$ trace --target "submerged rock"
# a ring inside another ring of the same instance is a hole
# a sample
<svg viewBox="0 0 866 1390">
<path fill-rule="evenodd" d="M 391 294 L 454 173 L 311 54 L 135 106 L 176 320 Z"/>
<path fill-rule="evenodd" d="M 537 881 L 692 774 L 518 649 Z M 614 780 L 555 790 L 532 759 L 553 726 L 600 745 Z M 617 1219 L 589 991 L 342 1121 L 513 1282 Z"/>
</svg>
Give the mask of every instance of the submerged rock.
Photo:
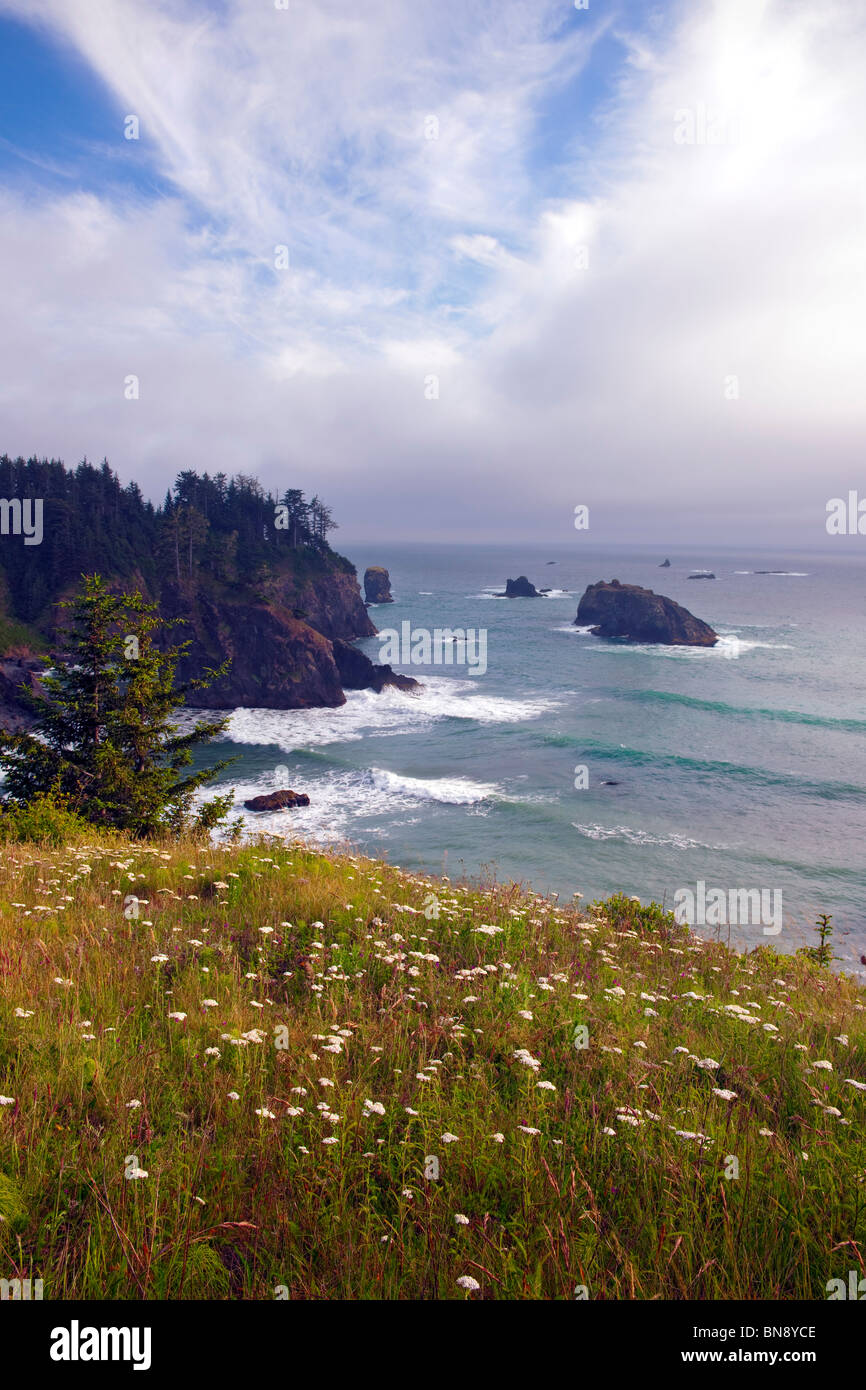
<svg viewBox="0 0 866 1390">
<path fill-rule="evenodd" d="M 575 625 L 591 625 L 593 635 L 630 641 L 675 645 L 713 646 L 719 639 L 712 628 L 673 600 L 636 585 L 622 584 L 615 579 L 609 582 L 601 581 L 588 587 L 580 600 Z"/>
</svg>

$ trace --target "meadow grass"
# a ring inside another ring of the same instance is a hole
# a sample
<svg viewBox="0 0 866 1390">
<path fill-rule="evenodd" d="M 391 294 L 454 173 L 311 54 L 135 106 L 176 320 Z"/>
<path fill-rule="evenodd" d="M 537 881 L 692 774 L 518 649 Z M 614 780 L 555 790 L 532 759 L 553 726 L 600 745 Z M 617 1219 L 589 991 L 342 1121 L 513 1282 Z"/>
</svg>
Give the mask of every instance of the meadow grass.
<svg viewBox="0 0 866 1390">
<path fill-rule="evenodd" d="M 90 833 L 60 843 L 0 843 L 0 1277 L 42 1279 L 45 1299 L 455 1299 L 636 1299 L 825 1299 L 828 1280 L 863 1270 L 866 1073 L 864 994 L 854 981 L 765 946 L 744 955 L 698 939 L 659 911 L 628 909 L 622 899 L 580 911 L 510 885 L 453 883 L 410 874 L 342 850 L 323 852 L 284 841 L 220 847 L 193 841 L 148 844 Z"/>
</svg>

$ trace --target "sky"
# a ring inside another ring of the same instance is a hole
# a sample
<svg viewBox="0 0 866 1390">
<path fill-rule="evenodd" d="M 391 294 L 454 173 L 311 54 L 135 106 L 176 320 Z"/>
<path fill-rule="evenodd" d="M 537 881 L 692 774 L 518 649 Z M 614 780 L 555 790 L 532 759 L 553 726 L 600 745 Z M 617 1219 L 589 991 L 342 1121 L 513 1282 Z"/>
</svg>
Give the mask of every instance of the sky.
<svg viewBox="0 0 866 1390">
<path fill-rule="evenodd" d="M 181 468 L 256 474 L 269 489 L 299 486 L 328 500 L 346 540 L 573 543 L 575 507 L 588 506 L 591 541 L 827 547 L 826 503 L 866 484 L 866 9 L 861 0 L 587 0 L 435 0 L 6 0 L 0 0 L 0 452 L 108 462 L 157 501 Z"/>
</svg>

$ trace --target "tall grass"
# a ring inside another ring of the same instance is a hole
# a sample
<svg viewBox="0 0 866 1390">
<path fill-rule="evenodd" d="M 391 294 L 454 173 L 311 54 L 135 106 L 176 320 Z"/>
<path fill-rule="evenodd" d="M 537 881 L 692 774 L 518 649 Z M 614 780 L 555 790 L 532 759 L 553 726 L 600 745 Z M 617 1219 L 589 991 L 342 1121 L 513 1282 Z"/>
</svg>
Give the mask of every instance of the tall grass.
<svg viewBox="0 0 866 1390">
<path fill-rule="evenodd" d="M 458 885 L 407 874 L 343 851 L 325 854 L 284 842 L 233 847 L 107 841 L 74 826 L 61 845 L 39 837 L 0 845 L 0 1069 L 0 1119 L 0 1277 L 43 1279 L 45 1298 L 575 1298 L 730 1298 L 824 1299 L 828 1280 L 861 1270 L 866 1206 L 864 996 L 853 981 L 765 946 L 745 956 L 697 939 L 658 910 L 629 915 L 620 899 L 579 913 L 510 885 Z M 478 1282 L 471 1296 L 456 1281 L 464 1275 Z"/>
</svg>

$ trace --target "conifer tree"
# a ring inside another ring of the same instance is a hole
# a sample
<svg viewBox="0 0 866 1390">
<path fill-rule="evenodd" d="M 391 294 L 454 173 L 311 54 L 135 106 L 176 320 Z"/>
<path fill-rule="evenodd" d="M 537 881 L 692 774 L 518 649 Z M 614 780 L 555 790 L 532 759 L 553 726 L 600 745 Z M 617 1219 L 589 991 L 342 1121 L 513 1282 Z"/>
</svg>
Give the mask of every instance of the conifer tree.
<svg viewBox="0 0 866 1390">
<path fill-rule="evenodd" d="M 175 669 L 189 642 L 160 651 L 153 639 L 176 623 L 160 618 L 156 605 L 148 604 L 139 593 L 111 594 L 99 575 L 86 576 L 79 596 L 64 605 L 72 610 L 66 657 L 56 660 L 52 673 L 42 680 L 48 699 L 28 698 L 36 722 L 34 731 L 0 735 L 0 763 L 6 771 L 5 793 L 13 802 L 24 803 L 43 793 L 63 796 L 74 811 L 93 823 L 146 836 L 163 829 L 179 830 L 192 824 L 206 830 L 224 818 L 233 802 L 232 794 L 216 797 L 204 804 L 193 819 L 191 809 L 195 794 L 233 760 L 223 760 L 208 768 L 182 775 L 192 760 L 193 749 L 220 734 L 228 724 L 228 717 L 201 722 L 182 733 L 171 717 L 189 691 L 204 688 L 227 669 L 207 670 L 206 677 L 175 685 Z"/>
</svg>

